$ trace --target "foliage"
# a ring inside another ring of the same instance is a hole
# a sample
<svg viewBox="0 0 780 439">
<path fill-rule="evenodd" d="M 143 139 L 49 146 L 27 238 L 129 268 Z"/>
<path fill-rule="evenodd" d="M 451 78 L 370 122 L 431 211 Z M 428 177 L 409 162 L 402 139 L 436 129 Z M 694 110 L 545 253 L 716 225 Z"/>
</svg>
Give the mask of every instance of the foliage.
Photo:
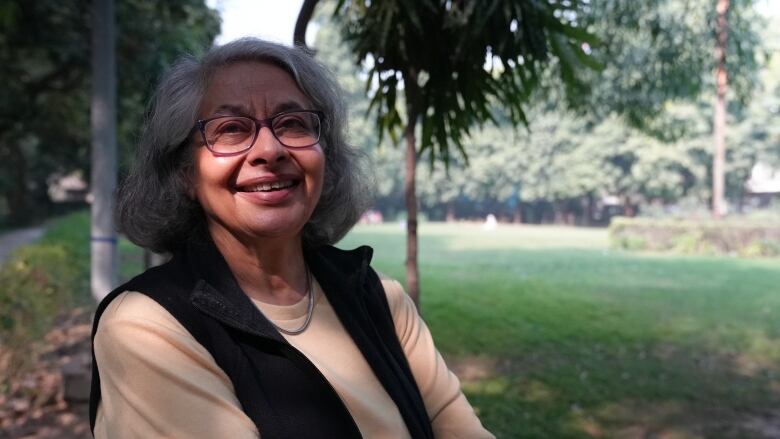
<svg viewBox="0 0 780 439">
<path fill-rule="evenodd" d="M 780 227 L 776 222 L 737 221 L 733 220 L 729 221 L 662 220 L 645 218 L 615 218 L 610 225 L 610 240 L 613 248 L 632 250 L 655 251 L 668 251 L 685 254 L 717 254 L 749 256 L 780 256 Z"/>
<path fill-rule="evenodd" d="M 340 0 L 334 15 L 354 53 L 353 57 L 367 67 L 366 88 L 371 95 L 371 109 L 376 115 L 378 136 L 388 133 L 396 140 L 405 112 L 396 105 L 403 91 L 408 104 L 412 90 L 414 105 L 418 105 L 423 127 L 420 149 L 449 162 L 448 141 L 456 145 L 465 159 L 468 148 L 463 147 L 473 125 L 503 119 L 495 110 L 506 109 L 509 124 L 527 123 L 525 104 L 539 101 L 549 106 L 574 108 L 596 122 L 615 114 L 625 117 L 629 124 L 662 139 L 675 139 L 687 133 L 685 126 L 665 117 L 669 103 L 694 99 L 713 85 L 714 6 L 706 0 L 668 0 L 638 3 L 630 0 L 610 0 L 558 2 L 491 1 L 487 3 L 421 1 L 413 7 L 401 1 L 374 3 Z M 753 8 L 753 0 L 737 0 L 731 6 L 728 66 L 737 106 L 751 101 L 763 53 L 758 30 L 765 24 Z"/>
<path fill-rule="evenodd" d="M 774 384 L 780 376 L 780 334 L 776 319 L 780 308 L 780 259 L 755 259 L 642 255 L 610 250 L 606 229 L 501 225 L 491 233 L 479 225 L 423 223 L 420 228 L 423 282 L 422 310 L 436 342 L 451 368 L 457 371 L 470 402 L 475 406 L 484 425 L 500 438 L 549 438 L 628 437 L 645 432 L 672 437 L 764 437 L 756 425 L 776 425 L 777 419 L 764 410 L 780 403 L 780 394 Z M 385 274 L 402 278 L 404 234 L 396 225 L 359 226 L 338 245 L 347 249 L 366 242 L 375 248 L 373 265 Z"/>
<path fill-rule="evenodd" d="M 593 47 L 593 56 L 604 61 L 605 68 L 597 74 L 585 72 L 593 85 L 592 104 L 588 108 L 593 118 L 601 118 L 613 112 L 625 116 L 629 123 L 662 138 L 673 139 L 685 134 L 685 125 L 667 123 L 664 114 L 670 102 L 691 100 L 714 88 L 715 5 L 709 0 L 665 0 L 650 2 L 637 2 L 629 0 L 592 0 L 582 15 L 586 25 L 599 39 L 599 44 Z M 732 0 L 730 6 L 727 68 L 729 72 L 729 85 L 736 102 L 744 104 L 752 97 L 762 50 L 759 30 L 765 24 L 754 8 L 754 0 Z"/>
<path fill-rule="evenodd" d="M 36 244 L 19 249 L 0 270 L 0 378 L 0 390 L 8 384 L 4 379 L 12 379 L 18 371 L 23 370 L 32 356 L 28 348 L 31 342 L 38 339 L 48 330 L 54 319 L 69 303 L 78 274 L 77 269 L 72 263 L 67 252 L 61 245 Z"/>
<path fill-rule="evenodd" d="M 667 2 L 657 11 L 647 4 L 633 6 L 615 1 L 610 19 L 619 19 L 618 6 L 629 10 L 641 24 L 636 34 L 624 29 L 620 33 L 595 22 L 593 29 L 607 45 L 614 43 L 615 58 L 601 72 L 609 81 L 596 80 L 591 114 L 582 115 L 561 109 L 554 87 L 544 86 L 547 96 L 526 107 L 527 129 L 513 127 L 511 121 L 496 114 L 499 126 L 486 125 L 463 140 L 470 160 L 453 155 L 448 165 L 418 164 L 418 189 L 423 210 L 430 217 L 483 217 L 488 213 L 523 222 L 549 222 L 604 223 L 612 213 L 639 206 L 639 212 L 664 209 L 670 205 L 708 205 L 711 191 L 712 93 L 702 90 L 699 99 L 681 99 L 682 90 L 664 92 L 663 69 L 644 74 L 651 53 L 666 54 L 669 50 L 707 53 L 700 60 L 699 84 L 707 85 L 711 74 L 706 63 L 711 63 L 709 44 L 705 31 L 692 17 L 681 24 L 674 22 L 672 15 L 685 5 L 707 16 L 703 2 Z M 750 209 L 750 200 L 745 192 L 745 183 L 756 162 L 780 165 L 780 125 L 774 123 L 780 109 L 780 57 L 766 58 L 758 71 L 748 69 L 743 78 L 752 78 L 752 89 L 739 87 L 739 93 L 753 93 L 733 102 L 729 119 L 727 162 L 727 194 L 735 210 Z M 377 207 L 390 219 L 402 209 L 403 154 L 385 139 L 377 145 L 377 129 L 364 117 L 369 104 L 362 91 L 365 73 L 350 62 L 349 51 L 339 39 L 330 20 L 321 19 L 317 41 L 318 57 L 334 71 L 347 92 L 350 111 L 351 141 L 364 146 L 375 164 L 378 187 Z M 767 42 L 778 25 L 762 29 L 764 22 L 758 18 L 729 41 L 752 38 L 744 47 L 761 56 L 754 37 L 759 32 Z M 614 114 L 607 103 L 619 98 L 626 99 L 613 109 L 634 105 L 648 116 L 640 130 L 632 127 L 625 116 Z M 654 41 L 649 25 L 658 21 L 665 26 L 700 26 L 683 32 L 674 40 L 665 32 Z M 626 73 L 620 96 L 604 95 L 624 68 Z M 737 23 L 754 16 L 740 4 L 735 9 Z M 602 205 L 602 197 L 612 195 L 619 206 Z M 681 47 L 663 48 L 677 40 L 685 42 Z M 668 76 L 669 88 L 682 87 L 671 83 L 676 77 Z M 752 65 L 753 60 L 735 71 L 734 75 Z M 687 59 L 695 55 L 672 52 L 678 56 Z M 592 7 L 607 8 L 607 4 L 601 1 Z M 690 68 L 679 64 L 675 69 Z"/>
<path fill-rule="evenodd" d="M 94 299 L 91 295 L 89 286 L 90 278 L 90 211 L 78 211 L 67 215 L 50 220 L 46 224 L 46 232 L 39 242 L 40 244 L 58 246 L 64 249 L 67 253 L 69 262 L 77 274 L 75 281 L 71 286 L 72 296 L 76 305 L 90 306 L 94 304 Z M 129 242 L 126 238 L 120 236 L 119 243 L 120 271 L 120 281 L 123 282 L 128 280 L 144 270 L 142 249 Z"/>
<path fill-rule="evenodd" d="M 399 131 L 408 125 L 415 126 L 418 116 L 422 127 L 419 151 L 429 151 L 432 162 L 437 155 L 447 163 L 450 157 L 449 145 L 453 144 L 466 158 L 463 140 L 473 125 L 495 120 L 493 104 L 499 103 L 514 124 L 526 123 L 525 106 L 539 84 L 542 73 L 552 58 L 558 61 L 561 80 L 572 94 L 585 86 L 578 79 L 578 72 L 587 67 L 596 67 L 596 62 L 583 50 L 583 43 L 595 44 L 595 38 L 575 20 L 581 2 L 492 1 L 487 3 L 428 0 L 413 3 L 402 1 L 367 2 L 341 0 L 336 7 L 335 18 L 341 24 L 346 42 L 350 44 L 356 60 L 367 63 L 367 89 L 372 93 L 370 109 L 375 112 L 379 136 L 389 133 L 396 141 Z M 402 87 L 407 109 L 404 117 L 396 104 Z"/>
<path fill-rule="evenodd" d="M 18 249 L 0 269 L 0 394 L 3 390 L 2 378 L 13 379 L 17 372 L 21 373 L 34 357 L 35 352 L 29 349 L 30 343 L 36 341 L 49 330 L 55 318 L 75 306 L 94 307 L 94 300 L 90 293 L 89 283 L 90 279 L 89 212 L 80 211 L 47 221 L 45 234 L 38 242 Z M 142 250 L 125 239 L 121 239 L 119 245 L 122 270 L 120 278 L 123 282 L 142 271 Z"/>
<path fill-rule="evenodd" d="M 326 8 L 321 8 L 316 17 L 318 27 L 314 45 L 318 59 L 332 71 L 344 92 L 343 97 L 347 103 L 348 113 L 348 136 L 351 143 L 360 147 L 371 162 L 375 176 L 376 194 L 382 200 L 385 212 L 394 214 L 402 209 L 402 172 L 403 154 L 388 139 L 378 140 L 376 126 L 366 117 L 369 105 L 369 101 L 365 94 L 363 81 L 364 73 L 352 62 L 349 50 L 343 42 L 335 23 L 329 18 L 333 11 Z"/>
<path fill-rule="evenodd" d="M 46 222 L 46 230 L 38 244 L 56 246 L 62 248 L 67 254 L 68 261 L 77 275 L 71 286 L 71 295 L 76 305 L 94 305 L 94 299 L 90 293 L 90 215 L 88 211 L 77 211 L 70 214 L 52 219 Z"/>
<path fill-rule="evenodd" d="M 580 225 L 596 219 L 606 207 L 599 203 L 606 196 L 613 196 L 622 206 L 640 204 L 640 212 L 682 203 L 707 206 L 710 193 L 711 133 L 710 129 L 711 109 L 705 102 L 670 104 L 666 115 L 687 128 L 688 134 L 678 139 L 664 140 L 628 126 L 617 116 L 593 123 L 566 112 L 533 108 L 528 111 L 529 131 L 517 130 L 509 126 L 487 127 L 474 133 L 469 140 L 470 157 L 468 167 L 462 160 L 454 159 L 449 167 L 421 165 L 418 169 L 420 200 L 428 213 L 441 212 L 454 202 L 457 217 L 485 216 L 488 212 L 513 219 L 518 209 L 525 222 L 566 221 L 571 214 Z M 745 191 L 745 184 L 754 165 L 760 161 L 773 164 L 780 160 L 780 133 L 770 120 L 776 117 L 777 108 L 769 97 L 758 94 L 762 98 L 753 100 L 742 115 L 733 117 L 728 136 L 727 194 L 737 211 L 750 208 L 750 201 Z M 388 161 L 378 161 L 378 171 L 395 181 L 395 188 L 400 185 L 400 158 Z M 393 203 L 390 193 L 387 198 L 380 198 L 379 207 Z M 759 83 L 760 90 L 768 86 L 764 83 Z"/>
<path fill-rule="evenodd" d="M 0 105 L 0 194 L 12 223 L 25 223 L 35 212 L 34 208 L 47 205 L 47 181 L 54 175 L 63 175 L 78 169 L 89 175 L 91 42 L 91 1 L 81 0 L 75 2 L 0 0 L 0 80 L 5 85 Z M 128 0 L 116 2 L 117 32 L 118 137 L 121 158 L 129 157 L 154 81 L 174 58 L 185 53 L 197 53 L 208 47 L 220 29 L 217 13 L 207 8 L 202 0 L 167 2 L 152 0 Z"/>
</svg>

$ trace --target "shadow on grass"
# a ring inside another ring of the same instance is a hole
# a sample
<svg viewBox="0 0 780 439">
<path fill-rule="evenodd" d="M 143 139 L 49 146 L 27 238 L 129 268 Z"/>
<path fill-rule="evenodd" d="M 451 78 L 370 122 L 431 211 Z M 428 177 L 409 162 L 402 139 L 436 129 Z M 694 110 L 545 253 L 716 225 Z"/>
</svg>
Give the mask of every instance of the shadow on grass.
<svg viewBox="0 0 780 439">
<path fill-rule="evenodd" d="M 660 343 L 639 348 L 625 349 L 595 345 L 581 345 L 576 349 L 551 347 L 527 352 L 521 359 L 481 356 L 448 357 L 449 364 L 461 378 L 464 390 L 486 426 L 499 437 L 515 438 L 656 437 L 725 438 L 775 438 L 780 415 L 775 409 L 780 401 L 780 372 L 777 367 L 757 368 L 746 374 L 740 357 L 712 353 L 705 349 L 695 350 Z"/>
<path fill-rule="evenodd" d="M 646 256 L 595 250 L 563 249 L 462 250 L 448 253 L 445 240 L 433 242 L 423 262 L 423 313 L 439 346 L 463 380 L 464 390 L 486 426 L 503 438 L 664 437 L 695 438 L 780 438 L 780 329 L 776 323 L 780 308 L 780 265 L 767 260 Z"/>
</svg>

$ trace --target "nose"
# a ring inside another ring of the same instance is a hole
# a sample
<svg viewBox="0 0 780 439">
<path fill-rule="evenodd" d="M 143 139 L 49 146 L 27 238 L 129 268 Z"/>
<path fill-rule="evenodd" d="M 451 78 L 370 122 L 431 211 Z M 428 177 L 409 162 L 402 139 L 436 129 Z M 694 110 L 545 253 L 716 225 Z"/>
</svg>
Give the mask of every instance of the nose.
<svg viewBox="0 0 780 439">
<path fill-rule="evenodd" d="M 287 160 L 289 156 L 289 151 L 279 141 L 273 134 L 269 127 L 260 127 L 257 137 L 253 145 L 249 150 L 245 159 L 253 165 L 261 165 L 259 164 L 272 165 Z"/>
</svg>

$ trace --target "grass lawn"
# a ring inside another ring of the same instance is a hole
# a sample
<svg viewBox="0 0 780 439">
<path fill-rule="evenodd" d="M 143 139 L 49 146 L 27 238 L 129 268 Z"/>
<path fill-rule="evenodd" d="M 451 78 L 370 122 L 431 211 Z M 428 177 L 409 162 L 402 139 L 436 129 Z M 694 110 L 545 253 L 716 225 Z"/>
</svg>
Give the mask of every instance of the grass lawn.
<svg viewBox="0 0 780 439">
<path fill-rule="evenodd" d="M 609 250 L 606 230 L 504 225 L 489 233 L 478 225 L 425 223 L 420 226 L 422 310 L 441 351 L 461 377 L 464 389 L 486 426 L 500 438 L 668 437 L 673 438 L 705 438 L 780 437 L 780 259 L 747 259 L 634 254 Z M 344 249 L 367 243 L 375 249 L 373 267 L 402 281 L 404 277 L 404 230 L 395 225 L 359 226 L 338 245 Z"/>
<path fill-rule="evenodd" d="M 478 225 L 422 223 L 420 227 L 422 310 L 440 349 L 462 380 L 463 388 L 486 426 L 500 438 L 662 437 L 667 438 L 780 438 L 780 259 L 747 259 L 636 254 L 609 250 L 606 230 L 504 225 L 489 233 Z M 89 214 L 81 211 L 50 222 L 42 242 L 65 246 L 81 276 L 76 287 L 77 304 L 92 304 L 89 291 Z M 358 227 L 338 245 L 345 249 L 368 243 L 375 248 L 373 267 L 402 281 L 404 277 L 405 235 L 397 224 Z M 142 269 L 142 252 L 125 240 L 120 240 L 121 280 L 127 280 Z"/>
</svg>

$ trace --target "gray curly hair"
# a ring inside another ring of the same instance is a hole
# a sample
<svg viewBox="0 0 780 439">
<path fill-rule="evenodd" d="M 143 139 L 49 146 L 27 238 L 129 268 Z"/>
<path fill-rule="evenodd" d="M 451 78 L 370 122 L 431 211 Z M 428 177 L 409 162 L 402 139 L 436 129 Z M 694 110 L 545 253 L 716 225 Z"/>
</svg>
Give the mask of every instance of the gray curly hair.
<svg viewBox="0 0 780 439">
<path fill-rule="evenodd" d="M 349 231 L 369 204 L 373 186 L 366 172 L 364 154 L 346 141 L 346 111 L 338 85 L 327 70 L 303 50 L 252 38 L 243 38 L 221 46 L 213 47 L 200 58 L 184 57 L 177 61 L 163 77 L 154 94 L 140 140 L 134 165 L 119 188 L 115 213 L 119 230 L 137 245 L 159 252 L 173 252 L 189 241 L 209 240 L 203 211 L 199 204 L 188 195 L 190 176 L 194 161 L 192 133 L 200 103 L 215 72 L 222 67 L 241 62 L 254 61 L 272 63 L 286 70 L 315 107 L 325 113 L 320 141 L 325 155 L 325 171 L 322 195 L 311 217 L 303 229 L 303 242 L 307 247 L 335 243 Z"/>
</svg>

